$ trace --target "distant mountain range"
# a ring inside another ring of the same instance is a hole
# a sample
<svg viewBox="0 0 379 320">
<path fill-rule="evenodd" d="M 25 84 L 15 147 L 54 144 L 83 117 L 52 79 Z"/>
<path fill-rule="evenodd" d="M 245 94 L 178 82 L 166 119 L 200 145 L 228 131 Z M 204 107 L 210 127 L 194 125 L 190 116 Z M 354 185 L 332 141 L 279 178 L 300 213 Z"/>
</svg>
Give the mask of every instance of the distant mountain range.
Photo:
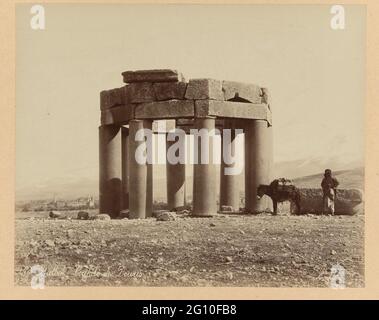
<svg viewBox="0 0 379 320">
<path fill-rule="evenodd" d="M 364 168 L 360 167 L 355 169 L 347 170 L 334 171 L 332 176 L 336 177 L 340 184 L 338 188 L 349 189 L 357 189 L 364 190 Z M 323 173 L 311 175 L 293 179 L 293 180 L 297 186 L 302 187 L 309 188 L 320 187 L 320 184 L 323 177 Z"/>
<path fill-rule="evenodd" d="M 278 178 L 281 177 L 291 178 L 300 187 L 319 187 L 323 174 L 324 168 L 331 168 L 334 174 L 340 182 L 340 188 L 353 188 L 364 189 L 364 168 L 357 163 L 339 165 L 330 161 L 318 161 L 318 158 L 313 160 L 305 160 L 282 162 L 274 164 L 274 177 Z M 50 179 L 41 184 L 20 188 L 16 190 L 16 200 L 21 201 L 53 199 L 55 195 L 58 199 L 73 199 L 89 195 L 93 195 L 96 199 L 98 196 L 98 177 L 85 178 L 72 176 L 71 177 Z M 165 180 L 165 172 L 164 167 L 162 165 L 154 169 L 154 197 L 157 201 L 166 199 Z M 192 176 L 189 175 L 186 182 L 187 196 L 192 198 Z M 243 186 L 243 173 L 240 177 L 240 181 Z M 219 183 L 219 176 L 216 182 Z M 188 170 L 187 175 L 191 171 Z"/>
</svg>

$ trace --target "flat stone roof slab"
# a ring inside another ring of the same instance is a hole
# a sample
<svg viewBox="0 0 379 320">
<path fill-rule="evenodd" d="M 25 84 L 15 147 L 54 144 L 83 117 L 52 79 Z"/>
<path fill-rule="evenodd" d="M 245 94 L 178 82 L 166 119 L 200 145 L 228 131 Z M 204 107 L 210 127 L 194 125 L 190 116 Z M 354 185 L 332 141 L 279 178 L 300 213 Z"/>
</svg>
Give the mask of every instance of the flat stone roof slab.
<svg viewBox="0 0 379 320">
<path fill-rule="evenodd" d="M 166 69 L 157 69 L 155 70 L 144 70 L 130 71 L 126 71 L 122 73 L 124 83 L 148 82 L 171 82 L 184 81 L 184 78 L 182 74 L 176 70 Z"/>
</svg>

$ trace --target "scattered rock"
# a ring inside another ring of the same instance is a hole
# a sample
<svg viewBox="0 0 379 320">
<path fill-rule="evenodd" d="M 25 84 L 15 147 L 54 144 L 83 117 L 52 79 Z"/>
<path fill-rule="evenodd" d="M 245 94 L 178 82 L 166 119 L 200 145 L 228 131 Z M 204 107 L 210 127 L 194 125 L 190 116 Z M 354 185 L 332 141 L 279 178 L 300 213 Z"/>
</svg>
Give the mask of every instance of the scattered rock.
<svg viewBox="0 0 379 320">
<path fill-rule="evenodd" d="M 161 214 L 169 211 L 165 210 L 155 210 L 152 212 L 152 216 L 156 218 Z"/>
<path fill-rule="evenodd" d="M 67 217 L 66 215 L 58 211 L 50 211 L 49 213 L 49 217 L 55 219 L 66 219 Z"/>
<path fill-rule="evenodd" d="M 31 247 L 36 247 L 38 244 L 38 242 L 33 239 L 32 239 L 29 244 L 30 244 Z"/>
<path fill-rule="evenodd" d="M 231 206 L 222 205 L 221 208 L 221 210 L 219 210 L 223 213 L 232 212 L 234 212 L 234 208 Z"/>
<path fill-rule="evenodd" d="M 216 225 L 217 224 L 211 223 L 210 222 L 210 227 L 215 227 Z"/>
<path fill-rule="evenodd" d="M 191 212 L 189 210 L 185 209 L 183 210 L 178 211 L 175 213 L 179 214 L 184 215 L 189 215 Z"/>
<path fill-rule="evenodd" d="M 74 230 L 73 229 L 69 229 L 68 231 L 67 229 L 67 237 L 69 238 L 73 238 L 75 234 Z"/>
<path fill-rule="evenodd" d="M 182 278 L 181 276 L 179 280 L 183 282 L 187 282 L 189 279 L 189 277 L 185 275 L 182 276 Z"/>
<path fill-rule="evenodd" d="M 92 245 L 92 242 L 90 240 L 86 239 L 83 239 L 79 241 L 79 244 L 83 246 L 87 246 Z"/>
<path fill-rule="evenodd" d="M 125 218 L 129 219 L 129 215 L 130 211 L 128 210 L 122 210 L 119 215 L 120 220 L 121 219 L 125 219 Z"/>
<path fill-rule="evenodd" d="M 80 220 L 88 220 L 89 218 L 89 213 L 85 211 L 79 211 L 77 215 L 77 219 Z"/>
<path fill-rule="evenodd" d="M 165 211 L 167 212 L 163 212 L 158 215 L 156 219 L 158 220 L 156 221 L 171 221 L 176 220 L 176 214 L 173 212 Z"/>
<path fill-rule="evenodd" d="M 95 220 L 111 220 L 111 217 L 107 214 L 99 214 L 95 216 L 94 219 Z"/>
<path fill-rule="evenodd" d="M 226 261 L 230 263 L 233 262 L 233 258 L 229 256 L 227 256 L 226 259 Z"/>
<path fill-rule="evenodd" d="M 69 245 L 69 241 L 66 240 L 61 238 L 57 238 L 56 240 L 55 238 L 55 244 L 59 246 L 63 246 L 64 247 Z"/>
<path fill-rule="evenodd" d="M 331 250 L 331 255 L 336 255 L 338 253 L 334 250 Z"/>
<path fill-rule="evenodd" d="M 45 239 L 45 244 L 50 247 L 54 247 L 55 245 L 54 241 L 53 241 L 49 239 L 47 239 L 46 241 Z"/>
</svg>

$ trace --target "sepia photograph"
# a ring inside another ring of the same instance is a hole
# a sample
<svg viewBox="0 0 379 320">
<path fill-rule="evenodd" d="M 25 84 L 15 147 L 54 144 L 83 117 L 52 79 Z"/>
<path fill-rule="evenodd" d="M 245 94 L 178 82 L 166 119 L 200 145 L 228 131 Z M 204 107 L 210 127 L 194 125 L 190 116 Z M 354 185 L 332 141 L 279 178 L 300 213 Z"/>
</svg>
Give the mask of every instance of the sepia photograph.
<svg viewBox="0 0 379 320">
<path fill-rule="evenodd" d="M 365 5 L 172 4 L 78 4 L 24 3 L 15 5 L 16 80 L 15 85 L 15 205 L 14 282 L 15 287 L 223 287 L 278 288 L 365 288 L 365 149 L 366 61 L 366 9 Z"/>
</svg>

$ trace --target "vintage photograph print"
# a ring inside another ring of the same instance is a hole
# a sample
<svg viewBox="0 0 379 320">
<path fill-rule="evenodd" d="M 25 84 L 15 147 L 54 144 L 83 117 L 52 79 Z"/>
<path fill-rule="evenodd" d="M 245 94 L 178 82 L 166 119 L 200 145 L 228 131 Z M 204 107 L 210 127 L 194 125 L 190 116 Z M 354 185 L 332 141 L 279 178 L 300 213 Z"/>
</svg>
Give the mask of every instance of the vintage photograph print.
<svg viewBox="0 0 379 320">
<path fill-rule="evenodd" d="M 14 286 L 31 288 L 100 286 L 119 287 L 234 287 L 365 288 L 364 179 L 364 116 L 366 84 L 366 5 L 239 5 L 33 4 L 16 4 L 16 177 Z"/>
</svg>

